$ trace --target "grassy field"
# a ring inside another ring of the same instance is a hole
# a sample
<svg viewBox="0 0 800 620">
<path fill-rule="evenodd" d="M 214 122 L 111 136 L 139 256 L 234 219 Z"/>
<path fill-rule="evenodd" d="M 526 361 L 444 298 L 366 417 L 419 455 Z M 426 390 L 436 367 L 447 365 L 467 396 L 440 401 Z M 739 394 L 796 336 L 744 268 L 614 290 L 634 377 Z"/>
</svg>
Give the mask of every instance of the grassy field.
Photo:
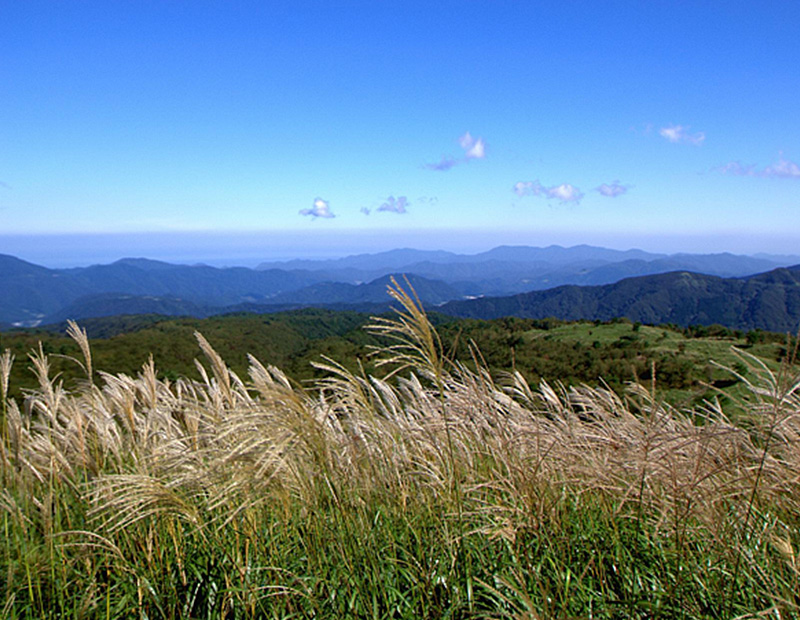
<svg viewBox="0 0 800 620">
<path fill-rule="evenodd" d="M 367 330 L 380 346 L 366 362 L 379 373 L 358 370 L 358 362 L 318 358 L 315 384 L 299 385 L 275 367 L 251 357 L 244 372 L 233 370 L 203 335 L 192 335 L 204 360 L 193 377 L 165 377 L 152 362 L 131 373 L 102 373 L 86 334 L 73 324 L 67 360 L 38 353 L 32 357 L 36 387 L 24 397 L 10 397 L 17 365 L 9 348 L 0 358 L 2 420 L 0 513 L 4 535 L 0 552 L 1 616 L 13 618 L 786 618 L 800 616 L 800 572 L 796 552 L 800 542 L 800 376 L 789 358 L 780 366 L 746 354 L 728 360 L 741 371 L 736 393 L 682 410 L 645 382 L 630 384 L 624 394 L 603 387 L 529 382 L 516 366 L 539 340 L 567 349 L 561 329 L 588 351 L 628 350 L 636 339 L 659 340 L 664 353 L 694 354 L 692 343 L 659 329 L 628 325 L 536 328 L 524 323 L 482 338 L 499 352 L 503 337 L 513 362 L 503 378 L 492 376 L 477 350 L 462 364 L 445 353 L 471 347 L 467 323 L 442 339 L 410 297 L 394 288 L 404 313 L 373 320 Z M 67 389 L 52 372 L 55 359 L 81 369 L 84 378 Z"/>
<path fill-rule="evenodd" d="M 470 359 L 470 343 L 476 343 L 482 360 L 496 375 L 505 371 L 519 372 L 530 383 L 536 385 L 542 381 L 609 387 L 621 395 L 631 382 L 645 385 L 675 406 L 701 405 L 705 400 L 719 398 L 731 406 L 749 394 L 744 380 L 756 380 L 740 357 L 741 351 L 756 357 L 775 373 L 794 345 L 794 339 L 776 334 L 735 332 L 718 326 L 683 329 L 675 326 L 644 326 L 623 320 L 602 323 L 501 319 L 492 321 L 476 321 L 464 320 L 446 324 L 440 328 L 446 348 L 454 347 L 455 357 L 462 360 Z"/>
<path fill-rule="evenodd" d="M 779 371 L 782 352 L 786 349 L 785 343 L 773 338 L 770 342 L 749 344 L 744 335 L 705 335 L 697 337 L 688 337 L 684 331 L 662 327 L 636 326 L 624 322 L 597 326 L 590 323 L 574 323 L 558 327 L 546 333 L 539 331 L 530 333 L 528 337 L 534 339 L 550 336 L 566 345 L 592 347 L 597 343 L 613 348 L 615 344 L 623 343 L 629 346 L 639 344 L 640 350 L 652 360 L 679 360 L 687 370 L 688 380 L 684 386 L 667 385 L 663 395 L 673 403 L 697 401 L 710 396 L 708 386 L 723 388 L 726 395 L 741 398 L 746 396 L 747 390 L 745 383 L 735 380 L 729 369 L 733 369 L 747 377 L 748 368 L 737 351 L 745 351 L 749 354 L 758 357 L 773 372 Z M 659 387 L 660 364 L 656 362 L 655 375 L 646 371 L 638 376 L 631 376 L 630 381 L 653 380 Z"/>
</svg>

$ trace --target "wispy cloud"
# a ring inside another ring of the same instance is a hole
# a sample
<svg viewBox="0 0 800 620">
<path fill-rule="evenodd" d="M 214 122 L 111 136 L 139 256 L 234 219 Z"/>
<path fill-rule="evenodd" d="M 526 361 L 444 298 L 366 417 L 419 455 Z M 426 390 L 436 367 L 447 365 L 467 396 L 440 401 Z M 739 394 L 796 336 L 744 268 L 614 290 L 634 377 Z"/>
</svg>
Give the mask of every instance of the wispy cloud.
<svg viewBox="0 0 800 620">
<path fill-rule="evenodd" d="M 435 163 L 425 164 L 424 167 L 431 170 L 438 171 L 446 171 L 457 165 L 458 161 L 453 158 L 449 156 L 443 156 L 439 163 Z"/>
<path fill-rule="evenodd" d="M 532 182 L 518 182 L 513 186 L 513 190 L 519 197 L 532 196 L 538 196 L 558 200 L 561 204 L 572 203 L 578 203 L 585 196 L 577 187 L 567 183 L 546 187 L 537 180 Z"/>
<path fill-rule="evenodd" d="M 377 208 L 378 211 L 391 212 L 399 214 L 403 214 L 407 213 L 406 207 L 410 205 L 406 196 L 400 196 L 396 198 L 393 196 L 389 196 L 386 201 Z"/>
<path fill-rule="evenodd" d="M 371 213 L 371 209 L 367 207 L 361 207 L 360 212 L 365 215 L 369 216 Z"/>
<path fill-rule="evenodd" d="M 594 190 L 604 196 L 614 198 L 624 194 L 629 190 L 629 186 L 623 185 L 617 180 L 616 180 L 609 184 L 603 183 Z"/>
<path fill-rule="evenodd" d="M 448 155 L 443 156 L 439 162 L 426 164 L 422 167 L 436 171 L 445 171 L 449 170 L 455 166 L 469 161 L 475 159 L 486 159 L 486 143 L 482 137 L 475 138 L 467 131 L 457 139 L 459 145 L 463 151 L 463 157 L 458 158 Z"/>
<path fill-rule="evenodd" d="M 800 166 L 796 163 L 786 159 L 781 155 L 778 161 L 768 166 L 761 172 L 760 176 L 775 178 L 800 178 Z"/>
<path fill-rule="evenodd" d="M 518 182 L 514 185 L 513 190 L 519 197 L 523 197 L 531 195 L 538 195 L 539 189 L 541 187 L 538 181 L 536 182 Z"/>
<path fill-rule="evenodd" d="M 671 125 L 659 129 L 659 134 L 668 141 L 672 143 L 685 143 L 692 144 L 699 147 L 704 141 L 706 136 L 704 132 L 697 132 L 693 134 L 689 132 L 689 127 L 680 125 Z"/>
<path fill-rule="evenodd" d="M 716 170 L 724 174 L 738 176 L 755 176 L 756 174 L 755 165 L 745 165 L 740 162 L 736 161 L 734 162 L 730 162 L 722 166 L 717 167 Z"/>
<path fill-rule="evenodd" d="M 310 216 L 315 219 L 318 218 L 334 218 L 335 216 L 330 210 L 329 202 L 318 197 L 314 200 L 312 208 L 299 210 L 299 214 L 305 216 Z"/>
<path fill-rule="evenodd" d="M 777 161 L 759 170 L 755 164 L 746 165 L 737 161 L 726 164 L 717 168 L 720 173 L 737 176 L 745 176 L 769 178 L 800 179 L 800 165 L 792 161 L 785 158 L 781 152 Z"/>
<path fill-rule="evenodd" d="M 5 189 L 11 189 L 11 186 L 8 184 L 2 181 L 0 181 L 0 187 L 4 188 Z"/>
</svg>

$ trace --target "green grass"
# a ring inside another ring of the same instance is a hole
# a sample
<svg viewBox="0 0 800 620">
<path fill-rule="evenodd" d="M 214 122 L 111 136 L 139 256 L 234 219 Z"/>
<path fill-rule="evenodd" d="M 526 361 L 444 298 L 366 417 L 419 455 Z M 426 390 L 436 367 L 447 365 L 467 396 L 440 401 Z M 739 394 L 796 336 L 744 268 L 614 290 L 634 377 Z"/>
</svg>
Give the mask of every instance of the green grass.
<svg viewBox="0 0 800 620">
<path fill-rule="evenodd" d="M 196 339 L 194 355 L 204 360 L 196 376 L 164 380 L 151 362 L 128 375 L 101 373 L 98 357 L 85 335 L 73 326 L 70 364 L 83 372 L 83 381 L 64 390 L 48 365 L 61 358 L 33 355 L 36 387 L 23 398 L 13 397 L 11 353 L 0 356 L 2 415 L 0 518 L 0 616 L 12 618 L 786 618 L 800 617 L 800 572 L 795 551 L 800 547 L 800 378 L 794 365 L 773 366 L 747 356 L 733 360 L 746 369 L 737 389 L 749 389 L 732 418 L 718 402 L 682 411 L 644 383 L 621 393 L 600 387 L 528 382 L 521 372 L 496 378 L 479 362 L 461 363 L 447 355 L 469 341 L 470 323 L 442 326 L 438 335 L 408 295 L 394 290 L 406 313 L 374 321 L 368 331 L 380 346 L 366 362 L 382 374 L 360 369 L 357 361 L 318 360 L 316 384 L 301 387 L 277 369 L 252 357 L 242 374 L 227 366 L 220 353 L 239 351 L 214 344 L 214 328 Z M 520 350 L 550 336 L 548 347 L 603 337 L 600 350 L 636 350 L 624 336 L 660 337 L 662 330 L 619 324 L 536 330 L 523 322 L 472 332 L 501 353 L 500 342 Z M 673 345 L 716 347 L 669 334 L 662 341 L 665 356 Z M 321 331 L 350 329 L 344 323 L 326 326 L 307 316 Z M 258 342 L 254 318 L 254 331 L 240 342 Z M 163 327 L 189 330 L 191 321 Z"/>
</svg>

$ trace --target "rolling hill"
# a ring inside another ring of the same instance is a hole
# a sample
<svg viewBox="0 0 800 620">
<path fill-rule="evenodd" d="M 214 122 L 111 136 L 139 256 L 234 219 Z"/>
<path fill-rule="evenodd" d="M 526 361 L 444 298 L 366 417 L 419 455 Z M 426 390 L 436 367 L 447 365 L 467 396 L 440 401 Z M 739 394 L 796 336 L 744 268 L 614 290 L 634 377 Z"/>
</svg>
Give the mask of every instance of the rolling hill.
<svg viewBox="0 0 800 620">
<path fill-rule="evenodd" d="M 790 268 L 781 268 L 746 278 L 724 278 L 682 271 L 625 279 L 613 284 L 592 287 L 564 286 L 544 291 L 536 291 L 512 296 L 448 302 L 437 310 L 456 317 L 488 319 L 509 316 L 528 318 L 554 317 L 565 320 L 607 320 L 618 317 L 649 324 L 703 325 L 718 324 L 737 329 L 761 329 L 781 332 L 797 330 L 800 325 L 800 265 Z"/>
</svg>

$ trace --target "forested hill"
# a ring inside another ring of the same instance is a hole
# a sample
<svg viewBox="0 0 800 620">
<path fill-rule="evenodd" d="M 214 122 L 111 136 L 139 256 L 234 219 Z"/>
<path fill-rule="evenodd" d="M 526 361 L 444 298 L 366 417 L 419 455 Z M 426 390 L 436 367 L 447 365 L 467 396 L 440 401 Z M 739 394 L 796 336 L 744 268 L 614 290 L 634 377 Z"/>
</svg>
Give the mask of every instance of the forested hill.
<svg viewBox="0 0 800 620">
<path fill-rule="evenodd" d="M 543 380 L 573 385 L 584 383 L 609 386 L 623 394 L 628 381 L 650 381 L 655 364 L 659 390 L 666 390 L 679 401 L 703 394 L 703 384 L 724 387 L 733 384 L 730 373 L 711 364 L 711 360 L 725 367 L 734 368 L 738 359 L 730 347 L 741 347 L 774 367 L 794 349 L 781 334 L 753 331 L 744 333 L 717 326 L 685 328 L 643 326 L 621 320 L 569 323 L 552 319 L 459 320 L 435 313 L 428 316 L 437 328 L 446 357 L 470 364 L 478 347 L 481 359 L 499 380 L 512 369 L 521 373 L 532 386 Z M 390 372 L 394 367 L 376 367 L 373 348 L 393 344 L 363 328 L 374 320 L 367 314 L 316 309 L 306 309 L 266 315 L 240 314 L 197 319 L 144 315 L 95 318 L 79 321 L 91 340 L 93 369 L 136 377 L 151 355 L 161 378 L 202 378 L 194 361 L 203 356 L 194 333 L 200 331 L 237 375 L 247 376 L 251 355 L 265 364 L 278 367 L 294 380 L 308 386 L 329 373 L 312 364 L 332 358 L 356 374 Z M 16 358 L 10 373 L 11 396 L 23 398 L 25 390 L 37 388 L 38 378 L 30 369 L 29 353 L 40 350 L 50 355 L 49 370 L 70 391 L 86 379 L 84 368 L 74 361 L 82 355 L 79 345 L 65 334 L 67 324 L 52 327 L 0 332 L 0 352 L 7 350 Z"/>
<path fill-rule="evenodd" d="M 788 268 L 782 268 L 745 278 L 723 278 L 687 272 L 677 272 L 625 279 L 614 284 L 588 287 L 568 286 L 505 297 L 483 298 L 465 301 L 451 301 L 437 309 L 451 316 L 486 319 L 510 316 L 525 318 L 555 317 L 565 320 L 608 320 L 621 317 L 648 324 L 704 325 L 719 324 L 736 329 L 761 329 L 781 332 L 796 331 L 800 325 L 800 265 Z"/>
</svg>

